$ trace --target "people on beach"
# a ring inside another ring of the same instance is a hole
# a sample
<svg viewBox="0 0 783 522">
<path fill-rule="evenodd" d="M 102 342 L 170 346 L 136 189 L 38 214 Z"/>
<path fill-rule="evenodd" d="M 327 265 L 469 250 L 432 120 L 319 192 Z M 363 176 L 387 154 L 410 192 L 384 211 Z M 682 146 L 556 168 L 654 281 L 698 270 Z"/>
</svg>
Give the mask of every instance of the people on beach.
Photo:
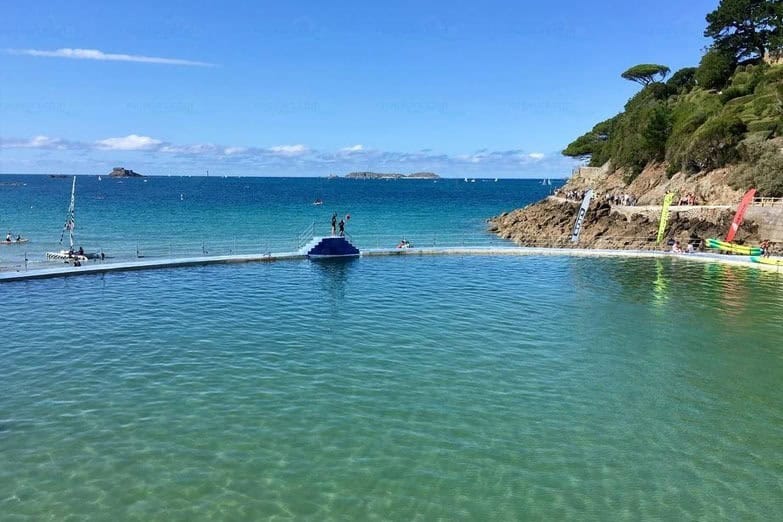
<svg viewBox="0 0 783 522">
<path fill-rule="evenodd" d="M 613 205 L 624 206 L 635 206 L 637 203 L 637 199 L 633 194 L 627 193 L 606 193 L 604 194 L 598 194 L 595 196 L 597 200 Z M 582 201 L 586 193 L 586 190 L 578 191 L 577 190 L 563 191 L 560 189 L 556 189 L 553 193 L 557 196 L 563 197 L 568 200 L 573 201 Z"/>
<path fill-rule="evenodd" d="M 697 204 L 696 197 L 693 192 L 689 192 L 680 197 L 678 201 L 678 205 L 692 206 Z"/>
<path fill-rule="evenodd" d="M 337 218 L 337 214 L 335 211 L 331 219 L 331 234 L 332 236 L 336 235 Z"/>
</svg>

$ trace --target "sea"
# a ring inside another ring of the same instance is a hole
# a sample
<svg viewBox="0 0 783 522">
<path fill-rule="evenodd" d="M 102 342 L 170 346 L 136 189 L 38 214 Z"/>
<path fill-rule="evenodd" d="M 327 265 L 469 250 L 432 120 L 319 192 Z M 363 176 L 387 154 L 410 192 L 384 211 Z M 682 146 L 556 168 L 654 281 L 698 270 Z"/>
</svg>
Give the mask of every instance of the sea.
<svg viewBox="0 0 783 522">
<path fill-rule="evenodd" d="M 0 315 L 5 333 L 0 351 L 0 520 L 775 520 L 783 510 L 783 285 L 780 274 L 739 267 L 665 259 L 469 256 L 369 257 L 337 262 L 297 260 L 114 273 L 0 284 Z M 118 259 L 186 254 L 292 250 L 307 230 L 328 232 L 330 215 L 349 216 L 347 230 L 362 248 L 391 247 L 403 237 L 415 244 L 507 244 L 486 232 L 486 219 L 540 199 L 553 188 L 534 180 L 356 180 L 316 178 L 179 178 L 113 179 L 79 176 L 76 185 L 76 243 Z M 27 262 L 42 264 L 43 251 L 57 247 L 70 196 L 71 178 L 0 176 L 0 226 L 31 239 L 25 246 L 3 246 L 0 263 L 20 271 L 18 248 L 26 249 Z"/>
</svg>

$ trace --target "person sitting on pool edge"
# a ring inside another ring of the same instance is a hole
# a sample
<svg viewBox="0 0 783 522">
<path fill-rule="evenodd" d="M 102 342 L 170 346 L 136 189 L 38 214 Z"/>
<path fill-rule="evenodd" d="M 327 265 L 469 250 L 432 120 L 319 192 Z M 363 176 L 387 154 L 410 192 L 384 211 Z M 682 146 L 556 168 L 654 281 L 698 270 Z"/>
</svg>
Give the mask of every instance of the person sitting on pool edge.
<svg viewBox="0 0 783 522">
<path fill-rule="evenodd" d="M 680 241 L 679 240 L 675 240 L 671 250 L 672 253 L 680 254 L 683 253 L 682 249 L 680 245 Z"/>
</svg>

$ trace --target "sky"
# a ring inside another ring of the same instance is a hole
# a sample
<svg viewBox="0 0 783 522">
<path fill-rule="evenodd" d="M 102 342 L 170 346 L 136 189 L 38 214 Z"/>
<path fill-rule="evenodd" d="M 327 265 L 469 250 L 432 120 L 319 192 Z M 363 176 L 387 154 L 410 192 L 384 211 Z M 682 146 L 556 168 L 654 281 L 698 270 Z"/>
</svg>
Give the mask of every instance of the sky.
<svg viewBox="0 0 783 522">
<path fill-rule="evenodd" d="M 149 175 L 198 175 L 321 176 L 355 171 L 400 172 L 433 171 L 445 177 L 566 177 L 577 163 L 559 153 L 567 144 L 600 121 L 617 114 L 639 85 L 620 79 L 620 72 L 637 63 L 662 63 L 673 69 L 696 65 L 708 42 L 703 36 L 705 14 L 717 7 L 717 0 L 585 1 L 531 2 L 518 0 L 358 2 L 183 1 L 85 2 L 52 1 L 0 3 L 0 173 L 102 174 L 119 165 Z"/>
</svg>

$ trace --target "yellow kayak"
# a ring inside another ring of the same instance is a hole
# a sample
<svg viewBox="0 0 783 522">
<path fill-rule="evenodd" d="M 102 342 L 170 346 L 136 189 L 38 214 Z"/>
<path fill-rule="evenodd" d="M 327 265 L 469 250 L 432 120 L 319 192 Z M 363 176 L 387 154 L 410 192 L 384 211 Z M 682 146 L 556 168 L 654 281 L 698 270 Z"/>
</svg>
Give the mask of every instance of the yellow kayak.
<svg viewBox="0 0 783 522">
<path fill-rule="evenodd" d="M 706 246 L 709 248 L 716 249 L 737 254 L 755 256 L 760 256 L 762 252 L 761 248 L 743 245 L 739 245 L 735 243 L 730 243 L 713 238 L 706 239 Z"/>
<path fill-rule="evenodd" d="M 756 256 L 752 256 L 751 259 L 753 262 L 763 264 L 778 266 L 783 266 L 783 259 L 779 258 L 771 258 Z"/>
</svg>

